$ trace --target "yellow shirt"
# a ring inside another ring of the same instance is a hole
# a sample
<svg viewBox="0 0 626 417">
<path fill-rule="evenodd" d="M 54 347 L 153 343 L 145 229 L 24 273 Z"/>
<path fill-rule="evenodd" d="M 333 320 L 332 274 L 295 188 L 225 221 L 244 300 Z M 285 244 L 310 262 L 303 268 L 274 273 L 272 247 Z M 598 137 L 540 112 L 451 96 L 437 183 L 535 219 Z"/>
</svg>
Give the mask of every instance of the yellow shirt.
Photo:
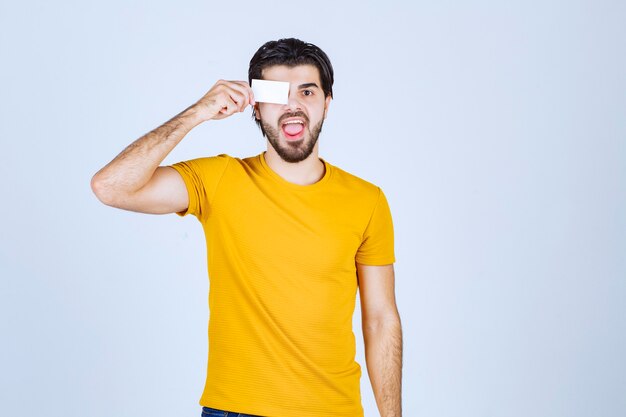
<svg viewBox="0 0 626 417">
<path fill-rule="evenodd" d="M 355 340 L 352 323 L 357 288 L 356 263 L 375 265 L 392 264 L 394 260 L 392 219 L 385 196 L 379 188 L 325 162 L 326 174 L 315 184 L 304 186 L 289 183 L 272 171 L 262 155 L 239 160 L 226 155 L 182 162 L 172 166 L 183 176 L 189 195 L 189 209 L 185 212 L 196 216 L 203 226 L 206 238 L 209 279 L 209 351 L 206 384 L 199 405 L 225 410 L 270 417 L 363 417 L 360 393 L 361 368 L 355 360 Z"/>
</svg>

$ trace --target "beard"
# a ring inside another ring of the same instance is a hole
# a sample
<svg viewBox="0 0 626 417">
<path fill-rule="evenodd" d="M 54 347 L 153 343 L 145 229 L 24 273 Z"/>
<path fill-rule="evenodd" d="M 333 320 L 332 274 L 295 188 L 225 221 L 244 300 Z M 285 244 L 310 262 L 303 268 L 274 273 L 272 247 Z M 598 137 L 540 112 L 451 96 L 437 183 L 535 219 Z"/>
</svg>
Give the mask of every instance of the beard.
<svg viewBox="0 0 626 417">
<path fill-rule="evenodd" d="M 263 134 L 277 153 L 285 162 L 292 163 L 297 163 L 302 161 L 310 156 L 316 144 L 323 125 L 324 118 L 316 125 L 311 128 L 308 119 L 304 113 L 298 112 L 282 115 L 278 123 L 280 127 L 282 119 L 289 117 L 300 117 L 305 118 L 307 129 L 303 138 L 296 141 L 287 141 L 282 145 L 279 139 L 280 135 L 280 128 L 277 129 L 265 123 L 261 119 L 261 129 Z"/>
</svg>

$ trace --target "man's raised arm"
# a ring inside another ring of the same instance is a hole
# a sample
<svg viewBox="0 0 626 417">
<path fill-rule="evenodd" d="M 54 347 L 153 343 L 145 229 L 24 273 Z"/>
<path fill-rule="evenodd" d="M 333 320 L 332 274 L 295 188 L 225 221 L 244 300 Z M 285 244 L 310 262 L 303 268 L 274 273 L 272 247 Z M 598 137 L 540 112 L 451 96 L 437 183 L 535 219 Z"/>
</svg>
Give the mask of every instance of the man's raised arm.
<svg viewBox="0 0 626 417">
<path fill-rule="evenodd" d="M 115 207 L 138 212 L 158 214 L 172 213 L 185 210 L 188 206 L 188 194 L 181 176 L 172 168 L 159 166 L 164 159 L 187 134 L 191 129 L 205 121 L 223 119 L 235 113 L 244 111 L 247 105 L 254 105 L 252 90 L 246 81 L 226 81 L 220 80 L 197 102 L 159 127 L 146 134 L 131 144 L 109 163 L 94 175 L 91 181 L 92 190 L 102 203 Z"/>
</svg>

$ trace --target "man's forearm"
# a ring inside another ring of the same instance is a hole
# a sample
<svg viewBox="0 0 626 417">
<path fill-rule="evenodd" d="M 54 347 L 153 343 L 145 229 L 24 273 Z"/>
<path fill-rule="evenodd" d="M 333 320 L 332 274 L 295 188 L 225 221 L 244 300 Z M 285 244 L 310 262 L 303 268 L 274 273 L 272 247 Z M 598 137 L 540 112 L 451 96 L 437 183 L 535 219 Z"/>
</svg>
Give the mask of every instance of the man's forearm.
<svg viewBox="0 0 626 417">
<path fill-rule="evenodd" d="M 120 194 L 131 193 L 138 190 L 148 182 L 158 166 L 191 129 L 198 125 L 202 121 L 196 116 L 193 105 L 162 125 L 146 134 L 131 144 L 93 177 L 92 184 L 106 199 L 107 194 Z"/>
<path fill-rule="evenodd" d="M 399 316 L 395 316 L 385 320 L 380 320 L 374 323 L 363 323 L 363 330 L 366 360 L 369 377 L 381 417 L 401 417 L 402 346 L 402 330 Z"/>
</svg>

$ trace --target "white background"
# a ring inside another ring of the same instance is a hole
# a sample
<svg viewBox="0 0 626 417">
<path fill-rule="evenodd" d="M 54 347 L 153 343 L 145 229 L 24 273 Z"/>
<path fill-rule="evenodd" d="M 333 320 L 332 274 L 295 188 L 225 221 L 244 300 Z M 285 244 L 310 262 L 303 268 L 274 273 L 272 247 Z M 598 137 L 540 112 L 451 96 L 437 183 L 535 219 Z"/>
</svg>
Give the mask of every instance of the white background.
<svg viewBox="0 0 626 417">
<path fill-rule="evenodd" d="M 0 134 L 2 158 L 0 165 L 0 414 L 8 416 L 199 416 L 206 361 L 207 281 L 202 230 L 194 218 L 142 215 L 106 208 L 91 194 L 89 178 L 129 143 L 193 103 L 220 78 L 245 80 L 250 56 L 267 40 L 293 36 L 315 43 L 328 53 L 336 70 L 335 95 L 321 138 L 321 155 L 331 163 L 381 186 L 388 197 L 396 226 L 397 297 L 404 328 L 404 416 L 479 417 L 626 416 L 626 117 L 626 7 L 623 1 L 410 1 L 220 2 L 198 1 L 2 1 L 0 8 Z M 223 153 L 241 157 L 260 153 L 265 144 L 248 112 L 196 128 L 165 162 Z M 362 388 L 366 416 L 378 416 L 366 372 L 357 310 L 354 324 L 363 371 Z"/>
</svg>

